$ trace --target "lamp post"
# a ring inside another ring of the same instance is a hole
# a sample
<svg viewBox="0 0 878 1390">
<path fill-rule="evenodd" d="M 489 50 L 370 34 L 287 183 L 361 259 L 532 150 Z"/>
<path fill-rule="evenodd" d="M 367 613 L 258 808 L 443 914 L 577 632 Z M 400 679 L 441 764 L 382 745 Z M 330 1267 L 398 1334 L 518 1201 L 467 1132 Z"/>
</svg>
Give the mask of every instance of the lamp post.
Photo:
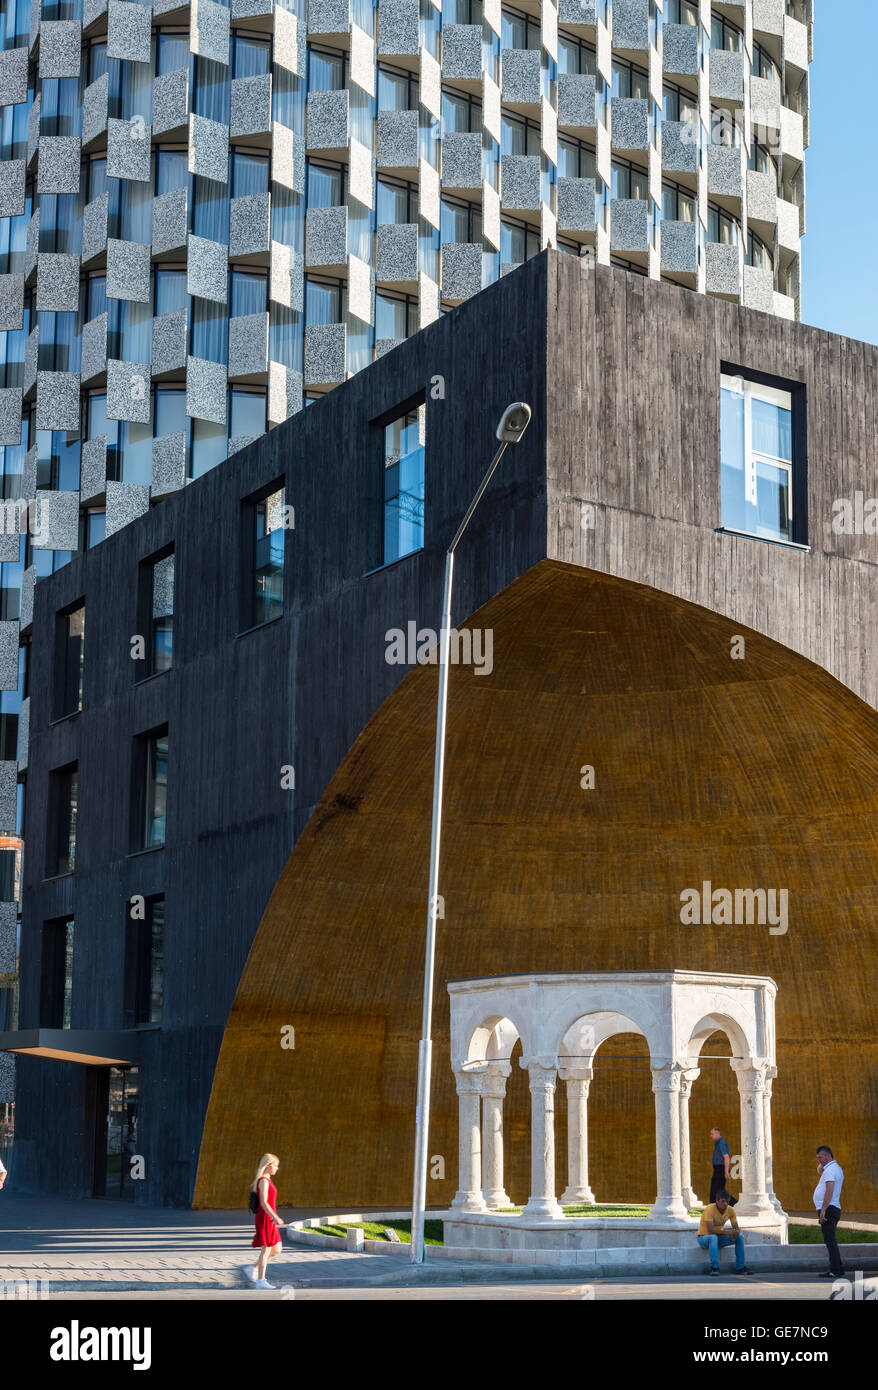
<svg viewBox="0 0 878 1390">
<path fill-rule="evenodd" d="M 506 407 L 496 432 L 500 445 L 446 553 L 442 616 L 439 638 L 440 649 L 428 901 L 421 1039 L 419 1043 L 415 1151 L 411 1231 L 411 1262 L 417 1264 L 424 1262 L 424 1218 L 426 1199 L 432 1042 L 431 1033 L 434 973 L 446 725 L 454 552 L 508 445 L 521 439 L 532 416 L 529 404 L 518 402 Z"/>
</svg>

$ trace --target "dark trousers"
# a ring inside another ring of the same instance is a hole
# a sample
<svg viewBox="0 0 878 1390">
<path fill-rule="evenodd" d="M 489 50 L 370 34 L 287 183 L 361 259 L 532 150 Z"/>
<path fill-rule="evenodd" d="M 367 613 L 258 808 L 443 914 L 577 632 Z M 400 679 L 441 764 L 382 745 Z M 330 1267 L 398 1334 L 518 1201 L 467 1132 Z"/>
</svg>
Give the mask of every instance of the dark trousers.
<svg viewBox="0 0 878 1390">
<path fill-rule="evenodd" d="M 820 1227 L 829 1258 L 829 1266 L 831 1274 L 841 1277 L 845 1274 L 837 1241 L 836 1230 L 841 1214 L 840 1209 L 836 1206 L 830 1205 L 826 1208 L 825 1219 Z"/>
<path fill-rule="evenodd" d="M 713 1175 L 711 1180 L 709 1202 L 714 1202 L 717 1194 L 726 1188 L 726 1182 L 724 1164 L 713 1165 Z M 729 1206 L 735 1206 L 738 1200 L 731 1196 Z"/>
</svg>

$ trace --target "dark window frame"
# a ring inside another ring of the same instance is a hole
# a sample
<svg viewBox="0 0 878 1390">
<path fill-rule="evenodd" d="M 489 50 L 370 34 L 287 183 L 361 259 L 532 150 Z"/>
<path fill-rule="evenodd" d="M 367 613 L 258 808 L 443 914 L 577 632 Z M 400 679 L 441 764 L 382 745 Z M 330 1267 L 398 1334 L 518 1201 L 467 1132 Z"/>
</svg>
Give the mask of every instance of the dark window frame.
<svg viewBox="0 0 878 1390">
<path fill-rule="evenodd" d="M 743 533 L 762 543 L 791 545 L 809 549 L 808 487 L 808 422 L 807 417 L 808 397 L 807 382 L 782 377 L 728 361 L 722 360 L 719 365 L 716 387 L 717 431 L 718 451 L 717 480 L 721 479 L 720 379 L 724 375 L 741 377 L 753 383 L 789 393 L 791 397 L 791 431 L 792 435 L 791 488 L 792 520 L 790 541 L 777 540 L 748 533 Z M 723 530 L 720 492 L 720 523 L 717 529 Z"/>
</svg>

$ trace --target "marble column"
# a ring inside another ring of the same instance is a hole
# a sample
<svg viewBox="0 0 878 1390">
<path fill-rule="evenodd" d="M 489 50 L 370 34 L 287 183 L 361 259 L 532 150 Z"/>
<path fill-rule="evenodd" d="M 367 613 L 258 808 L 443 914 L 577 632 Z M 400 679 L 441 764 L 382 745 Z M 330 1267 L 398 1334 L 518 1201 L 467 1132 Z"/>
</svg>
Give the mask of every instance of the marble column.
<svg viewBox="0 0 878 1390">
<path fill-rule="evenodd" d="M 679 1100 L 679 1128 L 681 1196 L 684 1206 L 691 1211 L 693 1207 L 701 1205 L 700 1199 L 696 1196 L 692 1187 L 691 1178 L 690 1131 L 689 1122 L 689 1102 L 693 1083 L 700 1074 L 699 1068 L 691 1068 L 681 1073 Z"/>
<path fill-rule="evenodd" d="M 766 1191 L 765 1166 L 764 1093 L 767 1064 L 759 1059 L 742 1058 L 732 1060 L 731 1064 L 737 1075 L 740 1103 L 741 1129 L 741 1193 L 736 1209 L 737 1215 L 758 1218 L 768 1216 L 775 1217 L 776 1213 Z"/>
<path fill-rule="evenodd" d="M 763 1124 L 765 1159 L 765 1175 L 766 1191 L 770 1202 L 778 1213 L 785 1215 L 782 1205 L 774 1190 L 772 1139 L 771 1112 L 771 1106 L 773 1079 L 777 1074 L 777 1067 L 769 1067 L 766 1074 L 763 1095 Z"/>
<path fill-rule="evenodd" d="M 654 1220 L 688 1219 L 688 1213 L 681 1197 L 680 1166 L 680 1079 L 683 1068 L 680 1063 L 671 1063 L 665 1066 L 652 1068 L 652 1086 L 655 1098 L 656 1159 L 657 1195 L 648 1216 Z"/>
<path fill-rule="evenodd" d="M 567 1185 L 560 1199 L 561 1206 L 595 1205 L 595 1197 L 589 1185 L 587 1111 L 590 1083 L 593 1077 L 592 1069 L 580 1066 L 563 1066 L 559 1071 L 559 1076 L 566 1082 L 568 1157 Z"/>
<path fill-rule="evenodd" d="M 511 1072 L 510 1063 L 502 1061 L 489 1061 L 482 1074 L 481 1083 L 482 1117 L 482 1195 L 487 1208 L 491 1210 L 512 1206 L 511 1201 L 504 1189 L 503 1105 L 505 1096 L 507 1079 Z"/>
<path fill-rule="evenodd" d="M 481 1187 L 481 1142 L 480 1109 L 481 1074 L 473 1071 L 456 1073 L 457 1092 L 459 1100 L 459 1188 L 451 1204 L 453 1210 L 466 1212 L 484 1212 L 486 1208 Z"/>
<path fill-rule="evenodd" d="M 534 1058 L 521 1059 L 521 1065 L 528 1070 L 531 1099 L 531 1193 L 522 1215 L 549 1219 L 563 1216 L 562 1209 L 555 1196 L 554 1098 L 556 1075 L 556 1062 Z"/>
</svg>

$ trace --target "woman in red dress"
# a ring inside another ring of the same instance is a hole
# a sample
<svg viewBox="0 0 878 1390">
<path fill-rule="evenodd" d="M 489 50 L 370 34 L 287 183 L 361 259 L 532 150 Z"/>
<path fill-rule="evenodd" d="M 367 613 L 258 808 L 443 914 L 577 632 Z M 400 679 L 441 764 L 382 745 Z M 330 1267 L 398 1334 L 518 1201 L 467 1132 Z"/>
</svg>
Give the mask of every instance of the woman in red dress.
<svg viewBox="0 0 878 1390">
<path fill-rule="evenodd" d="M 260 1250 L 255 1266 L 245 1268 L 245 1275 L 257 1288 L 272 1289 L 277 1287 L 267 1281 L 266 1272 L 269 1259 L 280 1252 L 281 1240 L 279 1230 L 286 1224 L 276 1215 L 277 1190 L 271 1179 L 278 1171 L 279 1161 L 276 1155 L 268 1153 L 261 1158 L 250 1192 L 257 1195 L 258 1205 L 255 1215 L 255 1233 L 252 1245 Z"/>
</svg>

